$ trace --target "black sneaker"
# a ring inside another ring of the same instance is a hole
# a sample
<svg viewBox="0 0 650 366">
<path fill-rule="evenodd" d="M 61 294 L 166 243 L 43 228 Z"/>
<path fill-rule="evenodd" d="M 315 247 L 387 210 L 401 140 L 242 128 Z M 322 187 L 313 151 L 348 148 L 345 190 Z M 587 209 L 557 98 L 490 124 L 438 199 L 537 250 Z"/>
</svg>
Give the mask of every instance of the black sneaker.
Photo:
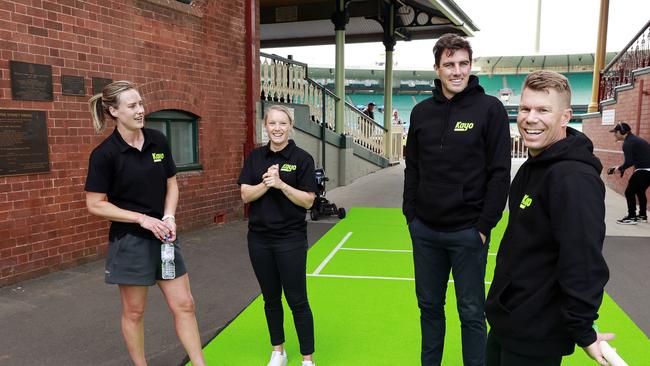
<svg viewBox="0 0 650 366">
<path fill-rule="evenodd" d="M 645 215 L 638 215 L 637 217 L 636 215 L 635 221 L 640 222 L 647 223 L 648 221 L 647 216 Z"/>
<path fill-rule="evenodd" d="M 636 216 L 631 216 L 627 215 L 621 219 L 617 220 L 616 221 L 617 224 L 628 225 L 636 225 L 637 223 Z M 647 217 L 646 220 L 647 222 Z"/>
</svg>

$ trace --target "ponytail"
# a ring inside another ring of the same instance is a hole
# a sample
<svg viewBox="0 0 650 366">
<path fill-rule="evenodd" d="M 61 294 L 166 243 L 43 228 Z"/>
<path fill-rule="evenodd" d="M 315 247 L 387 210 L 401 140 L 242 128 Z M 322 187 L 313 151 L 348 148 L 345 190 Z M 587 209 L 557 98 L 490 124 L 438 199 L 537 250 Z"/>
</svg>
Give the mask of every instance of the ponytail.
<svg viewBox="0 0 650 366">
<path fill-rule="evenodd" d="M 134 83 L 127 81 L 116 81 L 105 86 L 101 93 L 93 95 L 89 100 L 90 111 L 95 131 L 98 134 L 104 130 L 105 126 L 105 117 L 108 116 L 112 119 L 115 119 L 109 112 L 109 108 L 112 107 L 117 109 L 119 106 L 119 95 L 123 92 L 130 89 L 137 89 Z"/>
<path fill-rule="evenodd" d="M 89 102 L 91 115 L 95 132 L 99 134 L 103 131 L 105 127 L 104 114 L 104 110 L 102 100 L 102 95 L 103 94 L 99 93 L 90 98 Z"/>
</svg>

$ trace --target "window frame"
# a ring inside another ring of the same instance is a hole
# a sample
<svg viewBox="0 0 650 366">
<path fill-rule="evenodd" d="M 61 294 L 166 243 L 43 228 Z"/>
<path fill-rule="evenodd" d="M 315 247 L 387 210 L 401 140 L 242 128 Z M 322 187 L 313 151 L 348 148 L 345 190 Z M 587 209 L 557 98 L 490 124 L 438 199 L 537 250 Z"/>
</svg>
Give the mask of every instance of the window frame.
<svg viewBox="0 0 650 366">
<path fill-rule="evenodd" d="M 178 172 L 203 170 L 202 164 L 199 163 L 199 140 L 198 125 L 200 118 L 194 114 L 181 110 L 167 109 L 150 113 L 145 116 L 145 127 L 147 126 L 147 122 L 162 122 L 165 128 L 165 134 L 171 151 L 173 149 L 174 143 L 171 138 L 171 124 L 175 122 L 190 122 L 192 131 L 191 132 L 194 139 L 194 143 L 192 149 L 191 148 L 192 154 L 193 162 L 189 164 L 180 165 L 175 161 L 176 168 Z"/>
</svg>

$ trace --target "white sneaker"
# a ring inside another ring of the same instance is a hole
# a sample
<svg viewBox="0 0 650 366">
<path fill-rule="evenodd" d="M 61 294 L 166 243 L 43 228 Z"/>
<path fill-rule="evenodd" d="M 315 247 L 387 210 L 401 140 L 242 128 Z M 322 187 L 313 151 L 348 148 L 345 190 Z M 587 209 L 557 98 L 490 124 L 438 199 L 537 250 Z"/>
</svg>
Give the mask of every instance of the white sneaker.
<svg viewBox="0 0 650 366">
<path fill-rule="evenodd" d="M 302 361 L 302 366 L 316 366 L 316 364 L 312 361 Z"/>
<path fill-rule="evenodd" d="M 267 366 L 286 366 L 287 364 L 287 357 L 286 350 L 283 350 L 282 353 L 277 351 L 273 351 L 272 354 L 271 358 Z"/>
</svg>

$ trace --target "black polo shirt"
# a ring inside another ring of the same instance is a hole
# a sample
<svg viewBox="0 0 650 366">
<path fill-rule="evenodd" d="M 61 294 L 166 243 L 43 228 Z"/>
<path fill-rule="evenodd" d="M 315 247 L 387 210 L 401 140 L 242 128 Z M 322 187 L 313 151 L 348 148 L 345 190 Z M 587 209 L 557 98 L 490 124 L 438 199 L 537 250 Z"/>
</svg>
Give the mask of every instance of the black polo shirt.
<svg viewBox="0 0 650 366">
<path fill-rule="evenodd" d="M 262 177 L 271 165 L 278 164 L 280 168 L 280 179 L 287 184 L 299 190 L 316 193 L 317 188 L 314 169 L 314 161 L 310 154 L 296 146 L 293 140 L 289 140 L 288 146 L 278 152 L 273 152 L 268 145 L 254 149 L 246 159 L 237 184 L 257 185 L 262 182 Z M 263 196 L 250 203 L 249 218 L 249 231 L 258 237 L 268 240 L 298 240 L 306 238 L 306 209 L 291 202 L 280 189 L 270 188 Z"/>
<path fill-rule="evenodd" d="M 90 156 L 88 173 L 84 191 L 102 193 L 107 195 L 108 201 L 120 208 L 145 214 L 160 219 L 164 213 L 164 206 L 167 189 L 167 179 L 176 175 L 176 167 L 165 136 L 157 130 L 143 128 L 144 143 L 141 151 L 127 144 L 123 139 L 116 128 L 113 133 L 94 149 Z M 154 238 L 153 234 L 136 223 L 112 222 L 109 234 L 111 239 L 127 233 L 148 238 Z"/>
</svg>

